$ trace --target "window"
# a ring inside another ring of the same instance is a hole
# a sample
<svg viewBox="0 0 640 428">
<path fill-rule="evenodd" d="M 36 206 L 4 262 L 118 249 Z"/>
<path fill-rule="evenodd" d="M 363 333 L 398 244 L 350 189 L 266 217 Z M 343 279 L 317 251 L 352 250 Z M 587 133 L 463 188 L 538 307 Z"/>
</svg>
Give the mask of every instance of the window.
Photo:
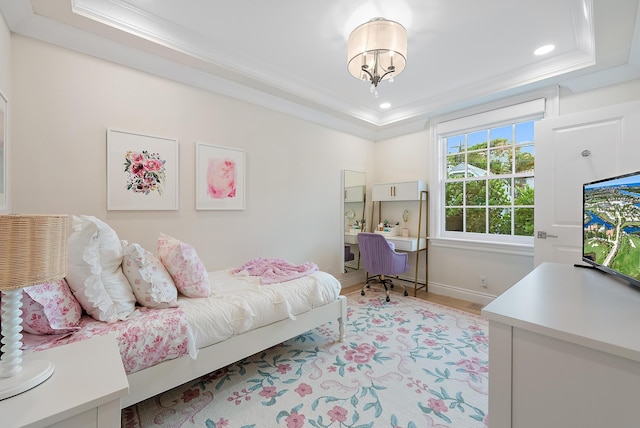
<svg viewBox="0 0 640 428">
<path fill-rule="evenodd" d="M 534 121 L 522 122 L 445 137 L 441 139 L 446 154 L 443 159 L 445 163 L 444 192 L 444 204 L 445 232 L 455 232 L 524 236 L 533 236 L 534 172 L 535 150 L 533 140 Z"/>
<path fill-rule="evenodd" d="M 433 229 L 430 233 L 437 245 L 460 245 L 462 241 L 479 245 L 491 244 L 524 245 L 529 248 L 533 245 L 534 225 L 535 157 L 534 129 L 536 121 L 552 113 L 556 104 L 551 91 L 546 91 L 543 97 L 509 100 L 472 111 L 434 120 L 431 127 L 433 144 L 431 199 L 434 204 L 434 216 Z"/>
</svg>

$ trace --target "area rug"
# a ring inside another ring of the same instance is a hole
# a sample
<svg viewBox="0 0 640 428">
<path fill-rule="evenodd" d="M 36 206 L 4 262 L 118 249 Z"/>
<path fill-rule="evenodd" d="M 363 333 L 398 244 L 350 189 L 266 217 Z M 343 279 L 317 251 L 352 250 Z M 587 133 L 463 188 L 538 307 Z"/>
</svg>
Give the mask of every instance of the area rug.
<svg viewBox="0 0 640 428">
<path fill-rule="evenodd" d="M 346 427 L 471 428 L 488 426 L 488 329 L 486 321 L 477 316 L 414 298 L 393 294 L 390 303 L 385 302 L 384 293 L 372 288 L 364 297 L 358 292 L 348 295 L 348 321 L 346 325 L 346 341 L 337 343 L 337 324 L 330 323 L 208 375 L 122 410 L 122 426 L 126 428 L 153 427 L 256 428 L 267 427 Z"/>
</svg>

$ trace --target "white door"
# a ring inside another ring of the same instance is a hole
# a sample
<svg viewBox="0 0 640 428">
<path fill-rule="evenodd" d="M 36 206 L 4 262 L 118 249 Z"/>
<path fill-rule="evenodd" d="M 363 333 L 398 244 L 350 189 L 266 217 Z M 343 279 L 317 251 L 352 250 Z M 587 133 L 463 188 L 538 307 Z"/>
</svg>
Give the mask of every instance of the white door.
<svg viewBox="0 0 640 428">
<path fill-rule="evenodd" d="M 539 121 L 535 128 L 536 153 L 535 182 L 535 228 L 534 267 L 545 261 L 571 264 L 581 262 L 582 248 L 582 183 L 640 170 L 640 102 L 631 102 Z"/>
</svg>

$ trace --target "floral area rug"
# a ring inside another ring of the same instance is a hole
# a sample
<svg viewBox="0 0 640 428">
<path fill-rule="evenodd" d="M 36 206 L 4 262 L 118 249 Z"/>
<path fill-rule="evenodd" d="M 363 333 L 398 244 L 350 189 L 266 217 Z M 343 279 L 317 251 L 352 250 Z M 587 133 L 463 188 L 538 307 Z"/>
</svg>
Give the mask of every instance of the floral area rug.
<svg viewBox="0 0 640 428">
<path fill-rule="evenodd" d="M 258 428 L 265 427 L 349 427 L 468 428 L 488 426 L 488 323 L 480 317 L 414 298 L 393 294 L 391 302 L 387 303 L 383 292 L 371 288 L 364 297 L 358 292 L 348 295 L 348 321 L 346 325 L 346 341 L 337 343 L 337 326 L 335 322 L 325 325 L 203 377 L 122 410 L 122 426 L 127 428 L 150 427 Z"/>
</svg>

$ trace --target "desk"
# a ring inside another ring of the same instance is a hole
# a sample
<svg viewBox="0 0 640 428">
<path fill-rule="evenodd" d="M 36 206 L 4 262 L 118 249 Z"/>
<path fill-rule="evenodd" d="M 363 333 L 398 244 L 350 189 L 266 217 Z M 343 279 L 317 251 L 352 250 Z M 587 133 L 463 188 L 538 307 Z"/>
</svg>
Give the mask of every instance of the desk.
<svg viewBox="0 0 640 428">
<path fill-rule="evenodd" d="M 417 294 L 417 291 L 424 288 L 427 289 L 428 274 L 427 276 L 428 268 L 428 259 L 425 255 L 425 285 L 418 286 L 419 256 L 421 251 L 427 251 L 427 238 L 410 237 L 406 237 L 394 235 L 388 235 L 380 233 L 390 242 L 394 244 L 395 250 L 405 252 L 416 252 L 416 260 L 414 282 L 414 298 Z"/>
<path fill-rule="evenodd" d="M 640 337 L 637 330 L 640 325 L 640 291 L 596 270 L 578 268 L 565 264 L 543 263 L 484 308 L 481 315 L 489 320 L 489 360 L 491 365 L 489 377 L 489 411 L 492 428 L 580 427 L 585 428 L 607 427 L 635 428 L 639 426 L 637 408 L 640 395 Z"/>
<path fill-rule="evenodd" d="M 344 233 L 344 240 L 345 244 L 357 245 L 358 243 L 357 238 L 357 234 L 361 232 L 355 232 L 349 231 Z"/>
<path fill-rule="evenodd" d="M 66 428 L 77 427 L 81 428 L 94 427 L 119 427 L 121 422 L 120 399 L 127 394 L 129 387 L 115 336 L 111 335 L 104 335 L 38 352 L 25 352 L 22 360 L 49 360 L 55 365 L 54 372 L 50 378 L 34 388 L 16 396 L 0 401 L 0 426 L 5 427 L 62 427 Z"/>
<path fill-rule="evenodd" d="M 426 249 L 426 238 L 411 237 L 395 236 L 385 236 L 387 240 L 391 242 L 395 245 L 395 249 L 401 251 L 409 252 L 413 252 Z"/>
</svg>

